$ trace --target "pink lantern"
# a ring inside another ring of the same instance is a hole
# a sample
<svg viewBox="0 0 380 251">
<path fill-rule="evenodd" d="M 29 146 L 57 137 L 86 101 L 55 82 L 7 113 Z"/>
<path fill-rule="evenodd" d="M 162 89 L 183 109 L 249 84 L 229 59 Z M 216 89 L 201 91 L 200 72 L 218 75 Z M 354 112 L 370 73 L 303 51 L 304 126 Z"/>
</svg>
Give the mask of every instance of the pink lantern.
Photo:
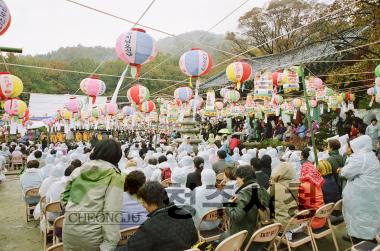
<svg viewBox="0 0 380 251">
<path fill-rule="evenodd" d="M 117 105 L 115 103 L 107 102 L 105 105 L 105 110 L 106 114 L 110 116 L 114 116 L 117 112 Z"/>
<path fill-rule="evenodd" d="M 131 106 L 126 106 L 122 108 L 122 112 L 124 116 L 129 116 L 134 114 L 134 108 Z"/>
<path fill-rule="evenodd" d="M 13 99 L 15 100 L 7 100 L 4 104 L 4 109 L 6 112 L 7 113 L 12 116 L 18 116 L 21 118 L 23 118 L 27 109 L 27 106 L 25 102 L 21 100 L 17 99 Z"/>
<path fill-rule="evenodd" d="M 155 40 L 142 29 L 138 28 L 134 28 L 129 31 L 122 34 L 118 37 L 115 48 L 117 54 L 120 59 L 131 66 L 131 70 L 133 77 L 137 79 L 140 73 L 141 65 L 147 63 L 151 61 L 156 57 L 157 53 L 157 49 Z"/>
<path fill-rule="evenodd" d="M 317 107 L 317 103 L 318 104 L 316 100 L 312 99 L 314 100 L 310 100 L 310 104 L 312 108 L 313 108 Z"/>
<path fill-rule="evenodd" d="M 89 96 L 92 97 L 92 103 L 94 104 L 96 100 L 96 97 L 101 95 L 105 93 L 106 87 L 105 83 L 101 80 L 94 76 L 91 76 L 91 77 L 83 79 L 80 84 L 80 87 L 82 91 L 83 92 Z"/>
<path fill-rule="evenodd" d="M 372 87 L 368 89 L 367 90 L 367 94 L 370 96 L 374 96 L 375 94 L 375 89 L 376 88 Z"/>
<path fill-rule="evenodd" d="M 82 106 L 82 102 L 76 97 L 70 97 L 70 98 L 67 103 L 66 101 L 65 107 L 70 111 L 73 113 L 79 113 L 80 109 L 81 111 Z"/>
<path fill-rule="evenodd" d="M 187 87 L 180 87 L 175 90 L 174 95 L 175 98 L 180 100 L 181 102 L 185 102 L 189 101 L 192 97 L 193 96 L 193 92 L 191 88 Z"/>
<path fill-rule="evenodd" d="M 200 96 L 196 96 L 195 98 L 190 100 L 190 102 L 192 109 L 193 109 L 195 105 L 196 110 L 199 110 L 201 107 L 203 103 L 204 102 L 202 97 Z"/>
</svg>

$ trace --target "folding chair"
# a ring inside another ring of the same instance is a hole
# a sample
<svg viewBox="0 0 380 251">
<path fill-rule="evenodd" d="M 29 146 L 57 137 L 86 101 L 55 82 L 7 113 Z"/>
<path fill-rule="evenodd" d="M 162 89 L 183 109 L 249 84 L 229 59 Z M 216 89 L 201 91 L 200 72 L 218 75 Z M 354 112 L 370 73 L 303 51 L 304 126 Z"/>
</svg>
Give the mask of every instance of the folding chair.
<svg viewBox="0 0 380 251">
<path fill-rule="evenodd" d="M 281 236 L 277 237 L 277 241 L 284 243 L 287 245 L 289 251 L 291 251 L 291 248 L 295 248 L 303 245 L 310 242 L 312 247 L 312 250 L 315 251 L 315 249 L 311 234 L 311 230 L 310 223 L 313 216 L 311 211 L 309 210 L 304 210 L 299 212 L 290 219 Z M 292 238 L 290 241 L 287 235 L 288 230 L 289 231 L 297 225 L 304 225 L 302 224 L 306 224 L 306 231 L 298 233 L 294 233 L 292 234 Z"/>
<path fill-rule="evenodd" d="M 248 233 L 248 231 L 247 230 L 243 230 L 229 237 L 224 240 L 216 247 L 215 251 L 239 251 Z"/>
<path fill-rule="evenodd" d="M 47 249 L 45 250 L 48 251 L 64 251 L 63 247 L 63 243 L 59 243 L 59 244 L 54 245 L 50 247 Z"/>
<path fill-rule="evenodd" d="M 369 241 L 363 241 L 351 247 L 351 251 L 367 251 L 380 250 L 380 247 L 378 243 L 376 243 Z"/>
<path fill-rule="evenodd" d="M 210 242 L 219 239 L 220 236 L 223 232 L 224 234 L 223 225 L 225 212 L 223 207 L 218 209 L 216 208 L 208 211 L 203 215 L 197 229 L 198 229 L 198 234 L 200 242 L 201 241 Z M 215 229 L 207 230 L 200 230 L 201 223 L 204 222 L 214 222 L 219 221 L 220 219 L 220 224 Z"/>
<path fill-rule="evenodd" d="M 331 214 L 330 219 L 331 223 L 334 229 L 335 229 L 340 226 L 344 223 L 344 221 L 343 217 L 336 217 L 332 215 Z M 333 212 L 338 212 L 342 213 L 342 209 L 343 201 L 342 199 L 338 201 L 334 204 Z"/>
<path fill-rule="evenodd" d="M 250 247 L 253 243 L 268 243 L 267 249 L 270 250 L 270 249 L 272 245 L 274 246 L 274 250 L 277 251 L 277 247 L 275 242 L 279 232 L 282 228 L 282 224 L 280 223 L 275 223 L 261 228 L 254 232 L 249 241 L 244 251 L 248 251 Z"/>
<path fill-rule="evenodd" d="M 43 237 L 44 241 L 43 250 L 47 249 L 46 248 L 47 240 L 48 235 L 52 233 L 53 233 L 53 223 L 54 222 L 50 221 L 49 222 L 48 213 L 61 213 L 61 211 L 62 211 L 60 202 L 51 202 L 53 203 L 49 203 L 44 207 L 42 212 L 43 212 L 45 219 L 45 226 L 43 230 Z"/>
<path fill-rule="evenodd" d="M 129 238 L 131 236 L 137 231 L 140 226 L 135 226 L 133 227 L 132 227 L 120 230 L 120 233 L 121 237 L 118 243 L 118 246 L 122 246 L 126 245 Z"/>
<path fill-rule="evenodd" d="M 24 164 L 23 159 L 23 157 L 21 156 L 19 157 L 12 157 L 11 162 L 11 169 L 16 170 L 15 167 L 15 166 L 19 167 L 17 166 L 21 166 L 21 170 Z"/>
<path fill-rule="evenodd" d="M 60 216 L 54 220 L 53 227 L 53 245 L 60 243 L 62 238 L 62 233 L 64 218 L 64 216 Z"/>
<path fill-rule="evenodd" d="M 331 224 L 330 217 L 330 216 L 334 209 L 335 205 L 334 203 L 329 203 L 319 208 L 315 213 L 311 221 L 315 219 L 326 219 L 327 223 L 322 228 L 316 229 L 312 229 L 311 234 L 312 232 L 312 239 L 314 243 L 316 250 L 318 251 L 317 242 L 316 244 L 316 239 L 320 239 L 327 236 L 331 234 L 336 250 L 339 251 L 339 247 Z"/>
<path fill-rule="evenodd" d="M 25 193 L 26 212 L 26 220 L 28 223 L 33 216 L 33 212 L 35 208 L 38 203 L 29 203 L 28 200 L 33 200 L 37 201 L 40 199 L 39 192 L 39 188 L 29 188 Z"/>
</svg>

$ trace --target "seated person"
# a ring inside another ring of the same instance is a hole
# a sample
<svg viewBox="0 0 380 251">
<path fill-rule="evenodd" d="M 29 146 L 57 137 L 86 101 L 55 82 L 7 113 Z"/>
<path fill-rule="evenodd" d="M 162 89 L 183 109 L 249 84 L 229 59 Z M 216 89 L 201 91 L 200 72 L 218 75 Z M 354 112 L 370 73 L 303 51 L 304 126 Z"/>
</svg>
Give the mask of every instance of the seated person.
<svg viewBox="0 0 380 251">
<path fill-rule="evenodd" d="M 209 210 L 222 207 L 223 198 L 220 191 L 215 187 L 216 181 L 216 176 L 215 172 L 211 169 L 204 169 L 201 174 L 202 186 L 196 187 L 193 191 L 191 200 L 191 204 L 195 210 L 194 221 L 197 228 L 199 224 L 203 215 Z M 214 222 L 203 222 L 200 226 L 200 230 L 211 230 L 216 228 L 221 223 L 216 221 Z"/>
<path fill-rule="evenodd" d="M 225 209 L 226 214 L 230 221 L 230 230 L 220 238 L 223 239 L 230 235 L 235 234 L 243 230 L 247 230 L 250 238 L 256 228 L 258 216 L 258 207 L 262 207 L 269 208 L 269 196 L 266 190 L 258 185 L 255 180 L 255 173 L 250 165 L 244 165 L 238 167 L 236 171 L 236 179 L 237 187 L 236 196 L 232 197 L 229 201 L 232 205 L 228 205 Z M 249 239 L 246 238 L 241 249 L 242 251 L 248 243 Z"/>
<path fill-rule="evenodd" d="M 194 161 L 194 165 L 195 171 L 190 173 L 187 175 L 186 186 L 187 187 L 191 190 L 193 190 L 197 187 L 202 185 L 201 178 L 201 172 L 203 171 L 204 165 L 204 159 L 201 157 L 195 157 L 193 163 Z"/>
<path fill-rule="evenodd" d="M 144 173 L 136 170 L 129 173 L 126 177 L 124 185 L 124 191 L 123 206 L 122 210 L 123 214 L 122 221 L 120 228 L 123 229 L 135 226 L 141 225 L 146 220 L 147 216 L 147 212 L 143 206 L 139 203 L 136 196 L 138 191 L 144 184 L 146 180 Z"/>
<path fill-rule="evenodd" d="M 324 198 L 324 202 L 325 204 L 332 203 L 330 202 L 335 203 L 340 200 L 340 196 L 339 187 L 334 177 L 332 167 L 329 161 L 325 160 L 320 160 L 318 163 L 317 167 L 319 172 L 323 178 L 325 182 L 322 186 L 322 189 Z"/>
<path fill-rule="evenodd" d="M 159 182 L 146 182 L 139 190 L 137 195 L 142 201 L 145 208 L 149 213 L 148 218 L 140 227 L 128 240 L 126 250 L 131 251 L 151 251 L 155 250 L 166 251 L 184 250 L 189 249 L 198 241 L 198 234 L 191 216 L 187 211 L 178 208 L 169 202 L 165 189 Z"/>
<path fill-rule="evenodd" d="M 301 169 L 301 173 L 299 181 L 301 183 L 298 190 L 299 194 L 298 196 L 299 204 L 299 209 L 310 209 L 314 211 L 324 205 L 324 198 L 322 190 L 322 187 L 325 181 L 313 164 L 308 160 L 309 154 L 309 149 L 304 149 L 301 154 L 301 162 L 303 162 Z M 325 225 L 326 219 L 317 218 L 319 219 L 314 219 L 311 223 L 311 227 L 314 229 L 322 228 Z"/>
<path fill-rule="evenodd" d="M 185 171 L 181 168 L 174 168 L 171 175 L 171 181 L 169 185 L 170 186 L 166 188 L 167 195 L 168 193 L 169 200 L 178 206 L 190 205 L 191 191 L 190 189 L 185 186 L 186 182 L 186 175 Z"/>
<path fill-rule="evenodd" d="M 223 191 L 230 196 L 226 197 L 228 196 L 223 196 L 224 201 L 227 201 L 230 197 L 234 196 L 237 189 L 236 178 L 236 169 L 238 169 L 234 166 L 227 166 L 224 173 L 224 178 L 222 182 L 223 186 Z"/>
<path fill-rule="evenodd" d="M 254 169 L 257 182 L 260 186 L 266 188 L 264 189 L 268 189 L 269 187 L 270 181 L 269 183 L 270 178 L 267 173 L 268 172 L 263 172 L 262 167 L 261 161 L 257 158 L 252 158 L 250 162 L 250 163 L 253 168 Z"/>
<path fill-rule="evenodd" d="M 292 182 L 295 172 L 293 165 L 289 163 L 281 161 L 277 168 L 272 172 L 271 177 L 271 182 L 270 191 L 271 211 L 274 212 L 275 221 L 282 224 L 284 229 L 286 227 L 291 217 L 292 217 L 297 213 L 298 207 L 298 193 L 297 189 L 299 184 L 298 182 Z"/>
<path fill-rule="evenodd" d="M 23 195 L 29 189 L 34 188 L 38 188 L 40 187 L 43 180 L 41 171 L 39 168 L 39 163 L 37 160 L 33 160 L 28 162 L 25 170 L 21 176 L 20 179 Z M 33 198 L 25 198 L 26 202 L 30 204 L 37 204 L 39 201 L 39 199 Z"/>
</svg>

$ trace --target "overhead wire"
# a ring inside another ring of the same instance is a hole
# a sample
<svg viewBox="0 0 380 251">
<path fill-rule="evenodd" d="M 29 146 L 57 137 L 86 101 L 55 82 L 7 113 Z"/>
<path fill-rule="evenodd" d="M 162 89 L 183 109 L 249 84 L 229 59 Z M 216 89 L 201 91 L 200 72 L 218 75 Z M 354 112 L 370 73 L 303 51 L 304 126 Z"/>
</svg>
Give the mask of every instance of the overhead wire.
<svg viewBox="0 0 380 251">
<path fill-rule="evenodd" d="M 208 33 L 229 17 L 243 6 L 251 0 L 246 0 L 230 12 L 215 24 L 210 27 L 207 31 Z M 173 54 L 172 55 L 153 67 L 148 70 L 148 71 L 145 72 L 140 76 L 144 76 L 155 69 L 156 69 L 163 64 L 171 59 L 175 56 L 177 55 Z M 128 87 L 135 82 L 133 80 L 132 82 L 120 89 L 122 90 L 126 89 Z M 206 34 L 205 34 L 200 38 L 199 42 L 201 42 L 206 36 Z M 191 42 L 190 42 L 186 44 L 185 47 L 186 47 L 193 43 Z"/>
</svg>

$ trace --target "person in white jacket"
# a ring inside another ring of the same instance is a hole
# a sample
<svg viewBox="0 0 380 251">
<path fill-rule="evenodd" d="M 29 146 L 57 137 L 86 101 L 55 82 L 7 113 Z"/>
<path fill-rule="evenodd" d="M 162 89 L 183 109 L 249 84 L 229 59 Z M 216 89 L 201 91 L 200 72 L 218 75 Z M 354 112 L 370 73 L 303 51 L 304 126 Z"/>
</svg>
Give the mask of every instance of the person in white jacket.
<svg viewBox="0 0 380 251">
<path fill-rule="evenodd" d="M 380 163 L 372 149 L 372 141 L 370 137 L 366 135 L 363 135 L 351 141 L 350 146 L 353 152 L 349 157 L 346 164 L 341 170 L 340 175 L 348 180 L 343 192 L 343 213 L 348 233 L 352 237 L 360 239 L 370 240 L 374 239 L 376 235 L 380 233 Z"/>
<path fill-rule="evenodd" d="M 215 188 L 216 178 L 216 173 L 211 169 L 204 169 L 201 174 L 202 186 L 196 187 L 193 191 L 191 201 L 191 205 L 195 210 L 195 214 L 193 218 L 196 227 L 198 227 L 202 217 L 206 212 L 212 209 L 217 208 L 221 208 L 222 206 L 223 198 L 220 191 Z M 203 222 L 200 226 L 200 230 L 209 230 L 214 229 L 218 226 L 220 222 Z"/>
</svg>

